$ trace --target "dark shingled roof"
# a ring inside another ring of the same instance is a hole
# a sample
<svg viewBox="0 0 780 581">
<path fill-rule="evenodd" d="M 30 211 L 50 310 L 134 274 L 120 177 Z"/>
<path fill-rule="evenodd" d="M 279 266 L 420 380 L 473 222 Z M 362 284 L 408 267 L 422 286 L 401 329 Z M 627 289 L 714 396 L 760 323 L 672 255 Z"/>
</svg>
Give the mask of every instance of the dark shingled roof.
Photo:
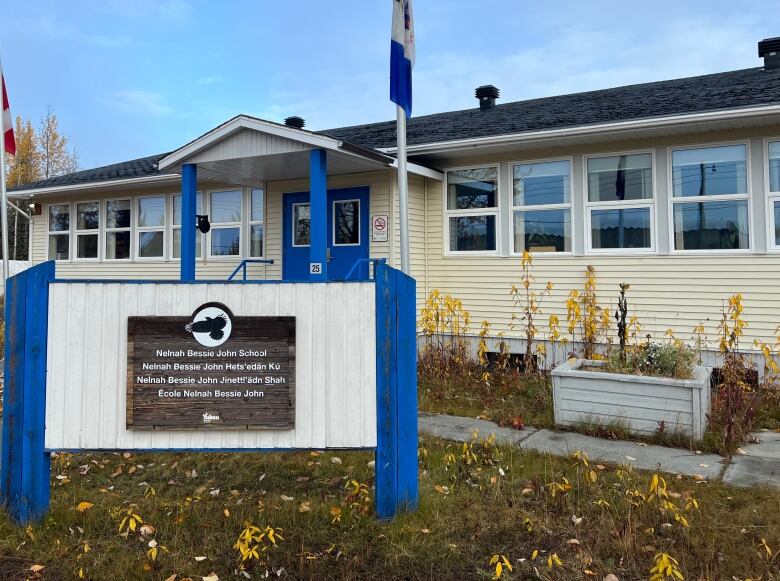
<svg viewBox="0 0 780 581">
<path fill-rule="evenodd" d="M 489 110 L 472 109 L 414 117 L 407 122 L 407 144 L 412 145 L 493 136 L 674 115 L 780 103 L 780 70 L 765 71 L 761 67 L 744 70 L 650 83 L 500 104 Z M 333 129 L 321 132 L 341 139 L 374 148 L 396 147 L 395 121 Z"/>
<path fill-rule="evenodd" d="M 471 109 L 414 117 L 408 121 L 407 142 L 412 145 L 580 126 L 773 104 L 780 104 L 780 70 L 766 71 L 761 67 L 743 70 L 679 79 L 500 104 L 489 110 Z M 22 186 L 10 191 L 21 191 L 36 188 L 61 186 L 126 178 L 158 175 L 157 163 L 166 153 L 78 172 Z M 388 148 L 396 145 L 395 120 L 370 124 L 330 129 L 319 133 L 369 148 Z"/>
<path fill-rule="evenodd" d="M 157 162 L 169 153 L 163 153 L 133 160 L 81 171 L 26 184 L 20 187 L 9 189 L 9 192 L 51 187 L 76 185 L 78 184 L 158 175 L 160 173 L 157 168 Z"/>
</svg>

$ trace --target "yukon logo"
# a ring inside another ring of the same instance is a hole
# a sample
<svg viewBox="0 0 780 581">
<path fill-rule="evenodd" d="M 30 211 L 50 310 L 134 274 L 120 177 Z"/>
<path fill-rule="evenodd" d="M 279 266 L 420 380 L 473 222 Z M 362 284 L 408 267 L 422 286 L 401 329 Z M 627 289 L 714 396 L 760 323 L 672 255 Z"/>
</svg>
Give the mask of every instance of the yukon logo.
<svg viewBox="0 0 780 581">
<path fill-rule="evenodd" d="M 219 414 L 215 413 L 204 412 L 202 415 L 203 421 L 204 423 L 208 423 L 217 422 L 221 420 L 221 418 Z"/>
<path fill-rule="evenodd" d="M 227 341 L 230 336 L 232 329 L 232 314 L 226 306 L 220 303 L 206 303 L 200 307 L 193 313 L 191 322 L 185 325 L 185 330 L 193 335 L 196 341 L 205 347 L 213 348 L 221 345 Z"/>
</svg>

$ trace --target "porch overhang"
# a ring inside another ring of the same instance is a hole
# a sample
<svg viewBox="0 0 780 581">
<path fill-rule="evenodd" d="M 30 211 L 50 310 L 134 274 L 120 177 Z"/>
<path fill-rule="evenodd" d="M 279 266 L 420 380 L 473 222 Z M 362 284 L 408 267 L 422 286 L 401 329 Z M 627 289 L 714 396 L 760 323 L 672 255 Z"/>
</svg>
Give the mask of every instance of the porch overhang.
<svg viewBox="0 0 780 581">
<path fill-rule="evenodd" d="M 199 180 L 230 183 L 241 185 L 259 185 L 266 181 L 290 180 L 308 178 L 310 170 L 310 154 L 313 149 L 327 150 L 327 172 L 329 176 L 369 172 L 392 168 L 396 158 L 384 153 L 315 133 L 243 115 L 239 115 L 161 159 L 158 166 L 161 172 L 181 173 L 181 167 L 185 164 L 197 164 Z"/>
</svg>

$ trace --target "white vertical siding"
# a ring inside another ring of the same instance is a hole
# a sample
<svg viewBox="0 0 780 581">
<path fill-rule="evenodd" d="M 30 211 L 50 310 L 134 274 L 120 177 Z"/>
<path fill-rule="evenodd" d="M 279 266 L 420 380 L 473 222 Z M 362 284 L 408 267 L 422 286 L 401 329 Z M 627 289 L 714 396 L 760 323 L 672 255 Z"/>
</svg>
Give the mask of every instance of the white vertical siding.
<svg viewBox="0 0 780 581">
<path fill-rule="evenodd" d="M 375 285 L 371 283 L 289 284 L 208 284 L 55 283 L 50 286 L 45 447 L 49 449 L 284 448 L 374 447 L 376 443 L 376 372 Z M 296 428 L 291 430 L 151 431 L 125 429 L 127 370 L 127 316 L 187 316 L 205 301 L 222 301 L 238 316 L 296 316 Z"/>
</svg>

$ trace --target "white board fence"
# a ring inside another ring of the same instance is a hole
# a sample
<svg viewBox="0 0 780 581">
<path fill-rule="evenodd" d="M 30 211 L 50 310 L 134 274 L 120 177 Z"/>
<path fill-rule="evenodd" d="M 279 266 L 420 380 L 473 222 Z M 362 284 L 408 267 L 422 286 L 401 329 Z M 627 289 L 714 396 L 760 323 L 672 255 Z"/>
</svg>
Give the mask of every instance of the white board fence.
<svg viewBox="0 0 780 581">
<path fill-rule="evenodd" d="M 45 448 L 51 450 L 211 449 L 372 448 L 377 445 L 376 372 L 376 300 L 374 283 L 206 284 L 113 282 L 53 283 L 49 287 Z M 296 428 L 291 430 L 155 431 L 126 430 L 125 425 L 127 374 L 127 317 L 132 316 L 189 316 L 196 307 L 209 301 L 223 302 L 237 316 L 296 316 Z"/>
</svg>

